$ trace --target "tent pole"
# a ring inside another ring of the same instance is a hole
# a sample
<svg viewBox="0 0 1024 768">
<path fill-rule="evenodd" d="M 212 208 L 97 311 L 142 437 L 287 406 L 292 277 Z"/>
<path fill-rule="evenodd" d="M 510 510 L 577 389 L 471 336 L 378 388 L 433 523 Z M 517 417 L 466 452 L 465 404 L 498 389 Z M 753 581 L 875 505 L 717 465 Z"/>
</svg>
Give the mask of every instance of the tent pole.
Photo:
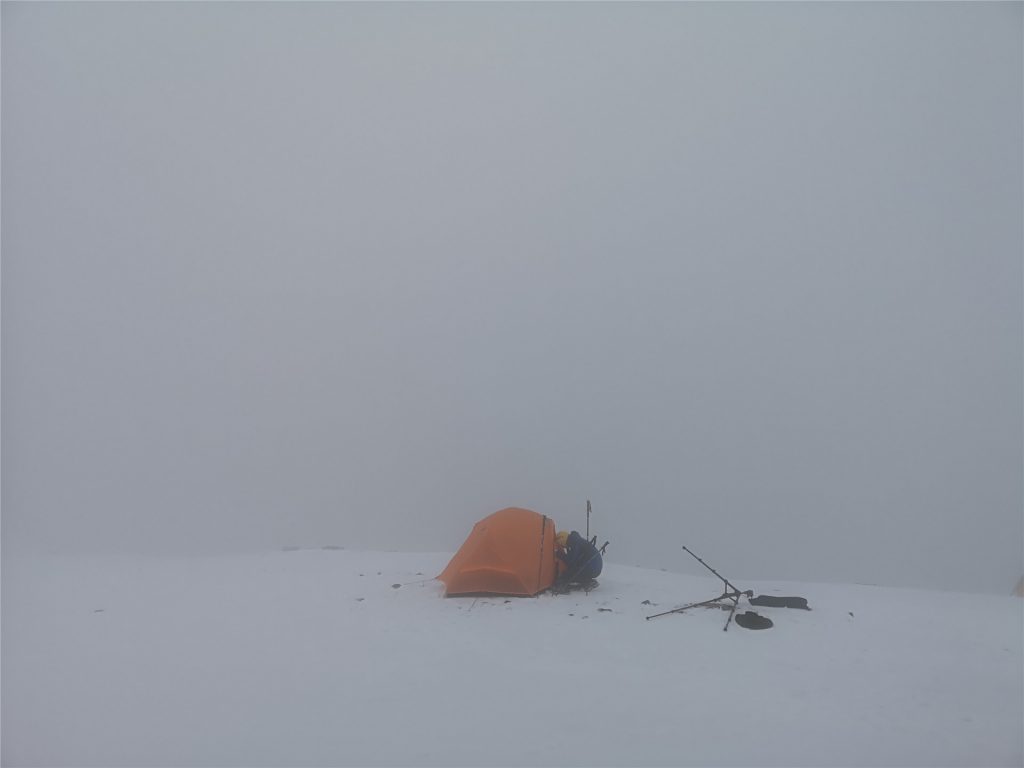
<svg viewBox="0 0 1024 768">
<path fill-rule="evenodd" d="M 540 540 L 540 551 L 538 559 L 538 570 L 534 595 L 541 591 L 541 583 L 542 571 L 544 560 L 544 545 L 546 534 L 546 528 L 548 520 L 547 515 L 542 515 L 542 528 Z"/>
</svg>

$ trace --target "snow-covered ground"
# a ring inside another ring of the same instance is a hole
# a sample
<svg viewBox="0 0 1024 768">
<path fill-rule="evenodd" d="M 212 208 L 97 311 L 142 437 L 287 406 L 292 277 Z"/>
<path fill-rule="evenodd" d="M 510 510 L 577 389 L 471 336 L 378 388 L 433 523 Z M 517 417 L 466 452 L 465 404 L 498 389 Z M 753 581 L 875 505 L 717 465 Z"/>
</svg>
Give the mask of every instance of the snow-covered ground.
<svg viewBox="0 0 1024 768">
<path fill-rule="evenodd" d="M 1020 766 L 1023 759 L 1022 599 L 1017 598 L 818 584 L 737 583 L 758 593 L 803 595 L 814 610 L 756 609 L 776 622 L 771 630 L 722 629 L 725 612 L 701 609 L 647 621 L 645 615 L 719 594 L 718 581 L 608 564 L 594 593 L 530 598 L 444 598 L 435 576 L 447 562 L 449 554 L 374 553 L 329 548 L 210 558 L 7 558 L 3 564 L 2 749 L 4 765 L 203 766 L 407 765 L 420 766 L 645 766 Z"/>
</svg>

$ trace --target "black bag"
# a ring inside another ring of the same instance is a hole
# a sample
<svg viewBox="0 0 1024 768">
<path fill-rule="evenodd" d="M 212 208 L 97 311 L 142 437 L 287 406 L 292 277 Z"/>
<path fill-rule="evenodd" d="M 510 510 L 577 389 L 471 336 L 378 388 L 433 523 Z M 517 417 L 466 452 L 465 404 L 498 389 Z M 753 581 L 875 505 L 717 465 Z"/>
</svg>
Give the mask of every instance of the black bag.
<svg viewBox="0 0 1024 768">
<path fill-rule="evenodd" d="M 756 613 L 748 611 L 741 614 L 736 614 L 734 618 L 735 622 L 741 627 L 749 629 L 765 629 L 770 628 L 774 625 L 771 620 Z"/>
<path fill-rule="evenodd" d="M 770 607 L 780 607 L 811 610 L 808 605 L 807 599 L 802 597 L 781 597 L 760 595 L 748 600 L 751 605 Z"/>
</svg>

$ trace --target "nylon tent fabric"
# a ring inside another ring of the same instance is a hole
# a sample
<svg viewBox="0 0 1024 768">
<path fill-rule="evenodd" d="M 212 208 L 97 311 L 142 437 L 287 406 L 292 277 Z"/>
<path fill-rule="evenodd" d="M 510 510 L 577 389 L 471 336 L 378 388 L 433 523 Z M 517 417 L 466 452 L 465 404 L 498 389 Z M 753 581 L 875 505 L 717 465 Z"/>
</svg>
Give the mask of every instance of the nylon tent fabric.
<svg viewBox="0 0 1024 768">
<path fill-rule="evenodd" d="M 446 595 L 489 594 L 532 596 L 549 588 L 554 582 L 556 571 L 555 544 L 555 528 L 553 520 L 531 510 L 519 508 L 507 508 L 492 514 L 476 523 L 466 540 L 437 578 L 445 584 Z"/>
</svg>

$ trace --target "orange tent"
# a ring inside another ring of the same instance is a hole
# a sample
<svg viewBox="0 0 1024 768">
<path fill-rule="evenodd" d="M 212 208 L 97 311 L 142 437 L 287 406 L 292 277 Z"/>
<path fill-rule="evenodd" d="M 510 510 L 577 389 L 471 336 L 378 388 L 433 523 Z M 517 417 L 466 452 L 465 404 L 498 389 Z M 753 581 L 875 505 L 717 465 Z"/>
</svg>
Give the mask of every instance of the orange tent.
<svg viewBox="0 0 1024 768">
<path fill-rule="evenodd" d="M 446 595 L 472 594 L 477 593 L 532 596 L 550 587 L 554 582 L 556 571 L 555 544 L 555 528 L 553 520 L 533 511 L 519 508 L 507 508 L 492 514 L 476 523 L 469 536 L 438 578 L 446 587 Z"/>
</svg>

